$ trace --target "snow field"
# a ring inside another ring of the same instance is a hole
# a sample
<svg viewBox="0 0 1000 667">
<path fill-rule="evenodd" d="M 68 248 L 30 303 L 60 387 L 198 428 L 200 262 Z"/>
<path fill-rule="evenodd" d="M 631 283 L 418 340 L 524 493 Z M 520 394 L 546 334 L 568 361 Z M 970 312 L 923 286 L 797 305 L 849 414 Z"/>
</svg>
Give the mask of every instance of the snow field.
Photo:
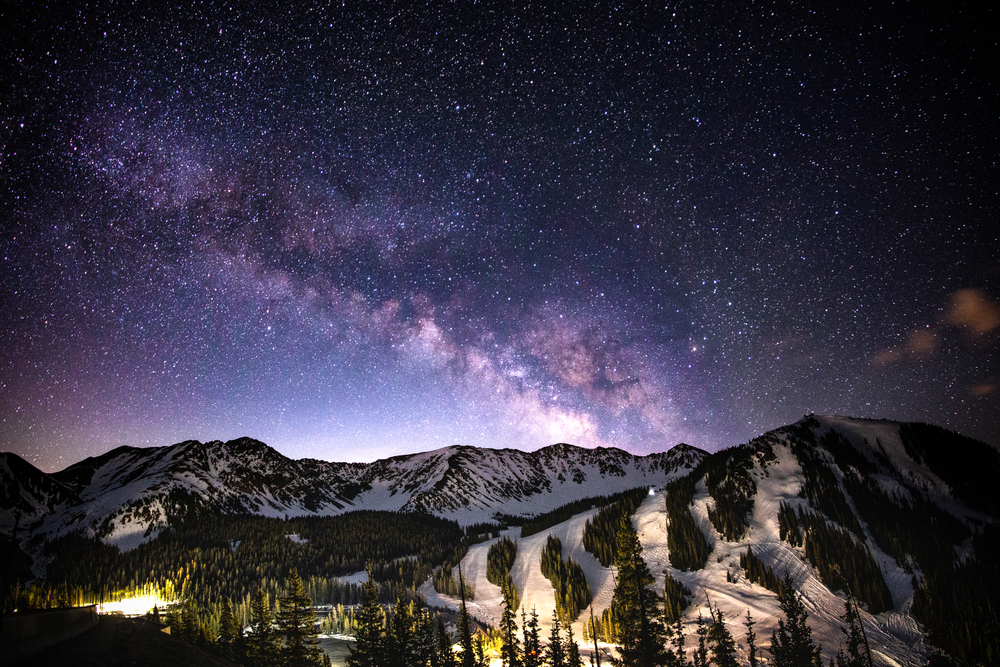
<svg viewBox="0 0 1000 667">
<path fill-rule="evenodd" d="M 755 554 L 781 576 L 787 571 L 803 596 L 814 641 L 821 645 L 825 665 L 846 642 L 841 619 L 846 595 L 829 591 L 804 556 L 803 548 L 793 548 L 779 539 L 777 512 L 782 501 L 796 508 L 806 502 L 797 496 L 805 481 L 798 463 L 787 444 L 774 444 L 777 461 L 752 471 L 759 486 L 750 527 L 743 541 L 727 542 L 717 533 L 707 517 L 711 499 L 703 481 L 698 483 L 691 511 L 713 550 L 704 569 L 684 573 L 671 567 L 662 491 L 644 499 L 633 518 L 645 559 L 655 579 L 654 590 L 661 594 L 666 571 L 691 591 L 693 599 L 684 616 L 685 633 L 694 634 L 699 613 L 708 618 L 708 603 L 722 611 L 745 658 L 744 622 L 748 609 L 754 618 L 758 647 L 766 649 L 782 615 L 776 594 L 748 581 L 739 567 L 739 556 L 751 544 Z M 518 556 L 510 573 L 526 610 L 537 609 L 543 638 L 547 637 L 554 607 L 554 590 L 540 572 L 540 558 L 549 534 L 561 538 L 564 559 L 571 557 L 580 564 L 590 584 L 595 618 L 610 606 L 615 584 L 613 568 L 605 568 L 582 547 L 583 524 L 598 510 L 590 510 L 536 535 L 518 539 L 519 528 L 506 533 L 518 542 Z M 908 610 L 913 595 L 908 576 L 886 555 L 874 549 L 896 603 L 897 609 L 874 616 L 861 609 L 861 616 L 877 665 L 894 666 L 922 664 L 930 650 Z M 472 546 L 462 563 L 463 574 L 476 585 L 476 600 L 467 602 L 470 614 L 496 627 L 502 611 L 501 589 L 486 581 L 486 558 L 491 541 Z M 422 588 L 431 603 L 458 608 L 458 601 L 436 594 L 429 582 Z M 585 608 L 573 626 L 574 635 L 582 643 L 583 629 L 590 612 Z M 727 571 L 736 581 L 727 582 Z M 690 636 L 687 649 L 694 648 Z M 868 435 L 871 444 L 876 436 Z"/>
</svg>

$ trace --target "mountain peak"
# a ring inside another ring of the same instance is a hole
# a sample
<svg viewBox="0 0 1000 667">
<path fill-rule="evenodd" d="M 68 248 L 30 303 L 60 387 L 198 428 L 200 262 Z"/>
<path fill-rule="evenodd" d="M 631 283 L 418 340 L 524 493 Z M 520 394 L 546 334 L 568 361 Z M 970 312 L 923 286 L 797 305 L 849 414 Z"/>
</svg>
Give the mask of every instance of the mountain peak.
<svg viewBox="0 0 1000 667">
<path fill-rule="evenodd" d="M 458 445 L 421 453 L 396 456 L 366 464 L 333 463 L 314 459 L 291 460 L 260 440 L 244 437 L 224 442 L 217 440 L 204 443 L 192 440 L 165 447 L 142 448 L 124 447 L 84 460 L 50 476 L 35 469 L 37 479 L 69 490 L 58 498 L 75 498 L 69 509 L 60 512 L 44 498 L 55 498 L 52 492 L 30 505 L 33 518 L 44 518 L 47 533 L 55 536 L 80 529 L 126 548 L 152 536 L 169 521 L 177 506 L 189 511 L 250 513 L 270 516 L 333 515 L 359 508 L 429 512 L 467 524 L 491 521 L 495 514 L 535 515 L 572 501 L 647 485 L 660 485 L 696 465 L 705 453 L 687 446 L 648 456 L 636 456 L 617 448 L 588 449 L 561 442 L 532 452 L 510 449 L 488 449 Z M 7 476 L 15 486 L 19 476 Z"/>
</svg>

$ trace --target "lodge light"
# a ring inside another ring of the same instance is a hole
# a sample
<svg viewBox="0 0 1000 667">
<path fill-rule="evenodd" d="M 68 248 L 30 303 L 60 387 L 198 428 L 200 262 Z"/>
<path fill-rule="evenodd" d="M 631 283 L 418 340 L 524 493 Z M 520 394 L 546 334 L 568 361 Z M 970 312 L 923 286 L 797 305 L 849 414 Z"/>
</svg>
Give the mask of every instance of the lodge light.
<svg viewBox="0 0 1000 667">
<path fill-rule="evenodd" d="M 172 603 L 152 594 L 149 594 L 98 604 L 98 614 L 122 614 L 126 616 L 137 616 L 144 615 L 149 612 L 156 606 L 161 610 Z"/>
</svg>

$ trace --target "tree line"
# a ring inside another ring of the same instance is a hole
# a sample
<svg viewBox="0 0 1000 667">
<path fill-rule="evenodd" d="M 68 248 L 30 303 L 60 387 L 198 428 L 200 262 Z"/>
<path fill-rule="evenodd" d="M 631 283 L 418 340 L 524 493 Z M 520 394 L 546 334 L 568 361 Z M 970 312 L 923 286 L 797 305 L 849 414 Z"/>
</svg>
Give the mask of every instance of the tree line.
<svg viewBox="0 0 1000 667">
<path fill-rule="evenodd" d="M 866 603 L 870 612 L 876 614 L 893 608 L 893 599 L 880 568 L 865 543 L 855 538 L 850 531 L 832 524 L 823 516 L 806 510 L 800 507 L 797 513 L 787 504 L 781 502 L 778 514 L 779 536 L 793 546 L 805 546 L 805 554 L 810 563 L 817 569 L 821 579 L 831 590 L 845 590 Z M 741 557 L 741 566 L 745 558 L 752 569 L 746 568 L 750 579 L 772 590 L 776 578 L 773 572 L 763 571 L 748 546 L 748 553 Z"/>
<path fill-rule="evenodd" d="M 647 491 L 646 487 L 642 487 L 608 495 L 590 497 L 568 503 L 555 509 L 532 518 L 521 522 L 521 537 L 525 537 L 539 533 L 563 522 L 579 514 L 595 507 L 601 508 L 618 502 L 626 498 L 637 497 L 640 501 Z"/>
<path fill-rule="evenodd" d="M 455 578 L 455 572 L 461 561 L 467 553 L 470 546 L 476 541 L 482 541 L 488 538 L 489 533 L 486 533 L 486 537 L 477 532 L 474 538 L 468 536 L 456 544 L 452 552 L 434 572 L 432 576 L 432 583 L 435 590 L 439 593 L 454 597 L 464 596 L 468 598 L 475 598 L 475 587 L 463 578 Z"/>
<path fill-rule="evenodd" d="M 780 596 L 785 594 L 783 580 L 776 575 L 771 567 L 766 564 L 753 553 L 752 547 L 748 545 L 746 551 L 740 555 L 739 565 L 744 571 L 748 580 L 764 587 Z"/>
<path fill-rule="evenodd" d="M 811 505 L 822 514 L 844 527 L 860 538 L 865 537 L 859 522 L 852 510 L 831 467 L 822 456 L 812 428 L 819 425 L 814 417 L 789 427 L 790 433 L 789 443 L 793 453 L 801 467 L 805 481 L 799 495 L 808 499 Z M 828 445 L 832 444 L 836 449 L 838 441 L 828 434 L 823 442 Z"/>
<path fill-rule="evenodd" d="M 753 443 L 710 455 L 699 465 L 705 472 L 706 485 L 713 502 L 708 511 L 709 518 L 716 530 L 728 541 L 739 541 L 748 529 L 757 489 L 756 485 L 750 473 L 759 447 L 765 453 L 773 454 L 769 443 L 759 442 L 756 448 Z"/>
<path fill-rule="evenodd" d="M 589 585 L 580 565 L 570 558 L 563 562 L 562 549 L 560 538 L 549 535 L 541 557 L 541 572 L 550 582 L 554 588 L 555 610 L 560 621 L 567 625 L 575 621 L 581 610 L 591 602 L 592 597 Z"/>
<path fill-rule="evenodd" d="M 624 492 L 616 495 L 617 499 L 600 509 L 594 517 L 586 521 L 583 534 L 583 545 L 586 550 L 595 556 L 604 567 L 610 567 L 614 561 L 618 528 L 623 517 L 630 517 L 635 513 L 642 501 L 648 494 L 648 489 L 643 487 Z"/>
<path fill-rule="evenodd" d="M 213 618 L 221 616 L 221 600 L 230 600 L 240 623 L 248 621 L 252 598 L 258 589 L 264 589 L 273 603 L 292 569 L 299 573 L 305 592 L 316 604 L 353 605 L 359 601 L 360 586 L 339 578 L 362 570 L 370 562 L 383 600 L 389 603 L 399 595 L 414 597 L 417 588 L 467 540 L 457 523 L 425 514 L 361 511 L 331 517 L 269 518 L 250 515 L 191 515 L 186 521 L 176 521 L 152 540 L 124 553 L 98 539 L 72 534 L 47 543 L 42 552 L 49 561 L 43 578 L 26 587 L 23 579 L 4 579 L 3 611 L 105 602 L 154 592 L 163 599 L 189 599 Z M 9 560 L 16 565 L 18 550 L 11 545 Z"/>
<path fill-rule="evenodd" d="M 505 590 L 508 589 L 514 601 L 514 608 L 518 606 L 519 594 L 510 577 L 510 571 L 516 559 L 518 548 L 517 542 L 511 540 L 508 536 L 503 536 L 489 548 L 487 555 L 487 568 L 486 572 L 487 580 Z"/>
<path fill-rule="evenodd" d="M 704 534 L 695 522 L 690 510 L 695 490 L 695 475 L 689 475 L 670 482 L 664 489 L 664 502 L 668 523 L 667 538 L 671 564 L 679 570 L 689 571 L 703 568 L 711 551 Z"/>
<path fill-rule="evenodd" d="M 151 621 L 168 624 L 173 636 L 246 667 L 330 667 L 330 657 L 319 646 L 319 628 L 311 600 L 306 593 L 297 571 L 292 569 L 281 594 L 276 601 L 276 613 L 272 614 L 267 592 L 259 589 L 254 596 L 251 608 L 249 632 L 244 632 L 228 599 L 221 603 L 221 612 L 216 623 L 209 622 L 195 603 L 189 599 L 178 605 L 173 605 L 162 618 L 157 606 L 147 615 Z"/>
</svg>

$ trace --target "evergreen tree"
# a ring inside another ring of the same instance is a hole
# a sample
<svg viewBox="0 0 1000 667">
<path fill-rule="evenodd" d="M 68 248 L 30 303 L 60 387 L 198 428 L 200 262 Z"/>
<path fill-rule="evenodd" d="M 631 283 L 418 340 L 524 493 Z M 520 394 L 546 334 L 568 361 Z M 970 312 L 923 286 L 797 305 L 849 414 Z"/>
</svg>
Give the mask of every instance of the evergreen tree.
<svg viewBox="0 0 1000 667">
<path fill-rule="evenodd" d="M 362 589 L 360 605 L 355 612 L 355 619 L 357 626 L 355 632 L 355 644 L 350 650 L 345 662 L 346 667 L 383 667 L 384 663 L 383 619 L 383 611 L 378 598 L 378 591 L 373 578 L 373 570 L 370 563 L 366 569 L 368 578 Z"/>
<path fill-rule="evenodd" d="M 744 570 L 749 581 L 759 584 L 779 595 L 782 593 L 782 580 L 774 573 L 773 569 L 757 558 L 748 544 L 746 552 L 740 555 L 740 565 Z"/>
<path fill-rule="evenodd" d="M 512 541 L 508 537 L 504 536 L 497 542 L 491 545 L 487 554 L 487 581 L 502 588 L 505 582 L 510 582 L 510 570 L 516 559 L 518 546 L 516 541 Z M 514 596 L 514 608 L 516 609 L 519 604 L 517 589 L 511 586 Z"/>
<path fill-rule="evenodd" d="M 686 571 L 700 569 L 704 566 L 711 551 L 703 533 L 696 523 L 690 511 L 690 505 L 693 500 L 695 486 L 694 475 L 689 475 L 670 482 L 664 491 L 665 508 L 669 524 L 667 538 L 671 564 L 678 569 Z"/>
<path fill-rule="evenodd" d="M 756 641 L 756 635 L 754 631 L 754 627 L 757 623 L 753 620 L 748 607 L 746 620 L 743 623 L 746 628 L 746 633 L 745 637 L 748 647 L 748 663 L 749 667 L 758 667 L 758 663 Z"/>
<path fill-rule="evenodd" d="M 708 627 L 703 615 L 699 612 L 697 627 L 698 645 L 695 651 L 693 663 L 694 667 L 708 667 L 708 649 L 707 645 Z"/>
<path fill-rule="evenodd" d="M 661 614 L 657 607 L 657 595 L 646 587 L 655 581 L 642 557 L 642 552 L 638 537 L 628 517 L 624 517 L 620 523 L 616 558 L 617 578 L 611 606 L 612 616 L 617 626 L 616 640 L 619 646 L 620 657 L 615 659 L 615 664 L 622 667 L 651 667 L 662 664 L 666 659 L 664 629 L 659 619 Z"/>
<path fill-rule="evenodd" d="M 260 589 L 254 597 L 250 607 L 251 629 L 247 644 L 247 658 L 251 667 L 267 667 L 273 663 L 277 653 L 276 638 L 273 631 L 268 595 L 265 590 Z"/>
<path fill-rule="evenodd" d="M 664 660 L 664 667 L 682 667 L 675 652 L 673 647 L 674 637 L 674 629 L 672 624 L 664 623 L 665 633 L 666 650 Z"/>
<path fill-rule="evenodd" d="M 236 655 L 236 643 L 239 632 L 230 602 L 227 598 L 223 603 L 222 611 L 219 623 L 219 635 L 217 643 L 221 656 L 229 660 L 234 660 Z"/>
<path fill-rule="evenodd" d="M 561 636 L 561 625 L 559 621 L 559 617 L 558 610 L 553 610 L 553 615 L 552 626 L 549 638 L 549 642 L 545 656 L 545 660 L 550 667 L 565 667 L 566 657 Z"/>
<path fill-rule="evenodd" d="M 579 649 L 579 645 L 574 639 L 571 625 L 566 625 L 567 635 L 565 649 L 565 667 L 582 667 L 583 664 Z"/>
<path fill-rule="evenodd" d="M 175 636 L 179 635 L 183 640 L 183 631 L 181 619 L 181 610 L 177 605 L 173 605 L 168 610 L 165 617 L 166 622 L 166 626 L 170 629 L 170 633 Z"/>
<path fill-rule="evenodd" d="M 193 644 L 197 642 L 200 632 L 200 620 L 193 602 L 189 599 L 184 604 L 181 619 L 181 637 L 183 640 Z"/>
<path fill-rule="evenodd" d="M 398 594 L 389 625 L 389 634 L 386 649 L 386 667 L 412 667 L 414 655 L 414 633 L 413 620 L 409 606 Z"/>
<path fill-rule="evenodd" d="M 321 664 L 323 652 L 319 646 L 318 632 L 316 628 L 316 616 L 312 609 L 312 601 L 305 593 L 301 580 L 296 569 L 292 569 L 287 581 L 286 595 L 278 600 L 277 622 L 279 634 L 284 637 L 284 645 L 281 651 L 282 661 L 285 667 L 308 667 Z"/>
<path fill-rule="evenodd" d="M 802 602 L 801 596 L 794 589 L 790 575 L 786 574 L 783 584 L 783 594 L 779 596 L 779 602 L 786 619 L 779 619 L 778 629 L 772 633 L 770 649 L 775 667 L 808 667 L 820 664 L 820 649 L 813 644 L 810 629 L 806 622 L 808 615 Z"/>
<path fill-rule="evenodd" d="M 687 605 L 687 600 L 685 596 L 686 591 L 681 583 L 675 579 L 667 572 L 664 573 L 663 611 L 662 622 L 665 628 L 670 626 L 677 618 L 681 616 L 683 610 Z"/>
<path fill-rule="evenodd" d="M 452 646 L 452 640 L 445 627 L 444 621 L 442 617 L 438 617 L 436 638 L 437 642 L 437 649 L 434 654 L 434 658 L 433 667 L 455 667 L 456 663 L 454 652 Z"/>
<path fill-rule="evenodd" d="M 513 585 L 509 579 L 503 582 L 502 590 L 503 598 L 503 610 L 500 622 L 501 644 L 501 658 L 504 667 L 522 667 L 519 641 L 517 637 L 517 628 L 515 610 L 513 606 L 514 600 Z"/>
<path fill-rule="evenodd" d="M 194 643 L 195 645 L 205 649 L 214 650 L 216 643 L 216 637 L 212 627 L 206 620 L 200 624 L 197 638 Z"/>
<path fill-rule="evenodd" d="M 484 633 L 480 632 L 476 635 L 474 643 L 476 667 L 488 667 L 489 663 L 489 657 L 487 653 L 488 639 Z"/>
<path fill-rule="evenodd" d="M 685 637 L 683 630 L 682 620 L 679 616 L 674 623 L 674 630 L 672 643 L 678 666 L 681 667 L 686 666 Z"/>
<path fill-rule="evenodd" d="M 845 612 L 841 618 L 848 623 L 846 655 L 843 648 L 837 651 L 836 662 L 837 667 L 872 667 L 870 652 L 867 648 L 867 643 L 863 633 L 860 617 L 856 607 L 849 598 L 845 603 Z"/>
<path fill-rule="evenodd" d="M 523 667 L 541 667 L 542 661 L 542 653 L 540 643 L 538 617 L 536 609 L 534 607 L 530 617 L 526 617 L 522 607 L 522 623 L 524 638 L 523 663 Z"/>
<path fill-rule="evenodd" d="M 414 663 L 416 667 L 435 667 L 435 637 L 433 621 L 429 612 L 414 602 L 411 606 L 411 615 L 414 620 L 414 640 L 413 647 Z"/>
<path fill-rule="evenodd" d="M 459 574 L 461 597 L 461 609 L 458 621 L 459 625 L 459 637 L 462 649 L 460 661 L 461 667 L 475 667 L 476 662 L 474 652 L 471 629 L 471 621 L 466 607 L 465 590 L 465 581 L 459 568 Z"/>
<path fill-rule="evenodd" d="M 586 521 L 583 536 L 583 545 L 586 550 L 594 555 L 605 568 L 613 565 L 617 546 L 617 539 L 618 527 L 621 520 L 632 516 L 648 493 L 648 488 L 642 487 L 608 497 L 614 501 L 605 506 L 593 517 Z"/>
<path fill-rule="evenodd" d="M 570 558 L 564 562 L 561 556 L 562 548 L 560 538 L 549 535 L 540 563 L 542 573 L 553 585 L 556 608 L 559 614 L 561 623 L 571 623 L 577 618 L 581 610 L 589 604 L 592 598 L 588 583 L 580 565 Z"/>
<path fill-rule="evenodd" d="M 737 667 L 736 654 L 736 643 L 731 633 L 725 624 L 723 612 L 719 609 L 713 609 L 709 607 L 711 618 L 711 623 L 708 630 L 708 639 L 712 652 L 712 663 L 717 667 Z"/>
</svg>

